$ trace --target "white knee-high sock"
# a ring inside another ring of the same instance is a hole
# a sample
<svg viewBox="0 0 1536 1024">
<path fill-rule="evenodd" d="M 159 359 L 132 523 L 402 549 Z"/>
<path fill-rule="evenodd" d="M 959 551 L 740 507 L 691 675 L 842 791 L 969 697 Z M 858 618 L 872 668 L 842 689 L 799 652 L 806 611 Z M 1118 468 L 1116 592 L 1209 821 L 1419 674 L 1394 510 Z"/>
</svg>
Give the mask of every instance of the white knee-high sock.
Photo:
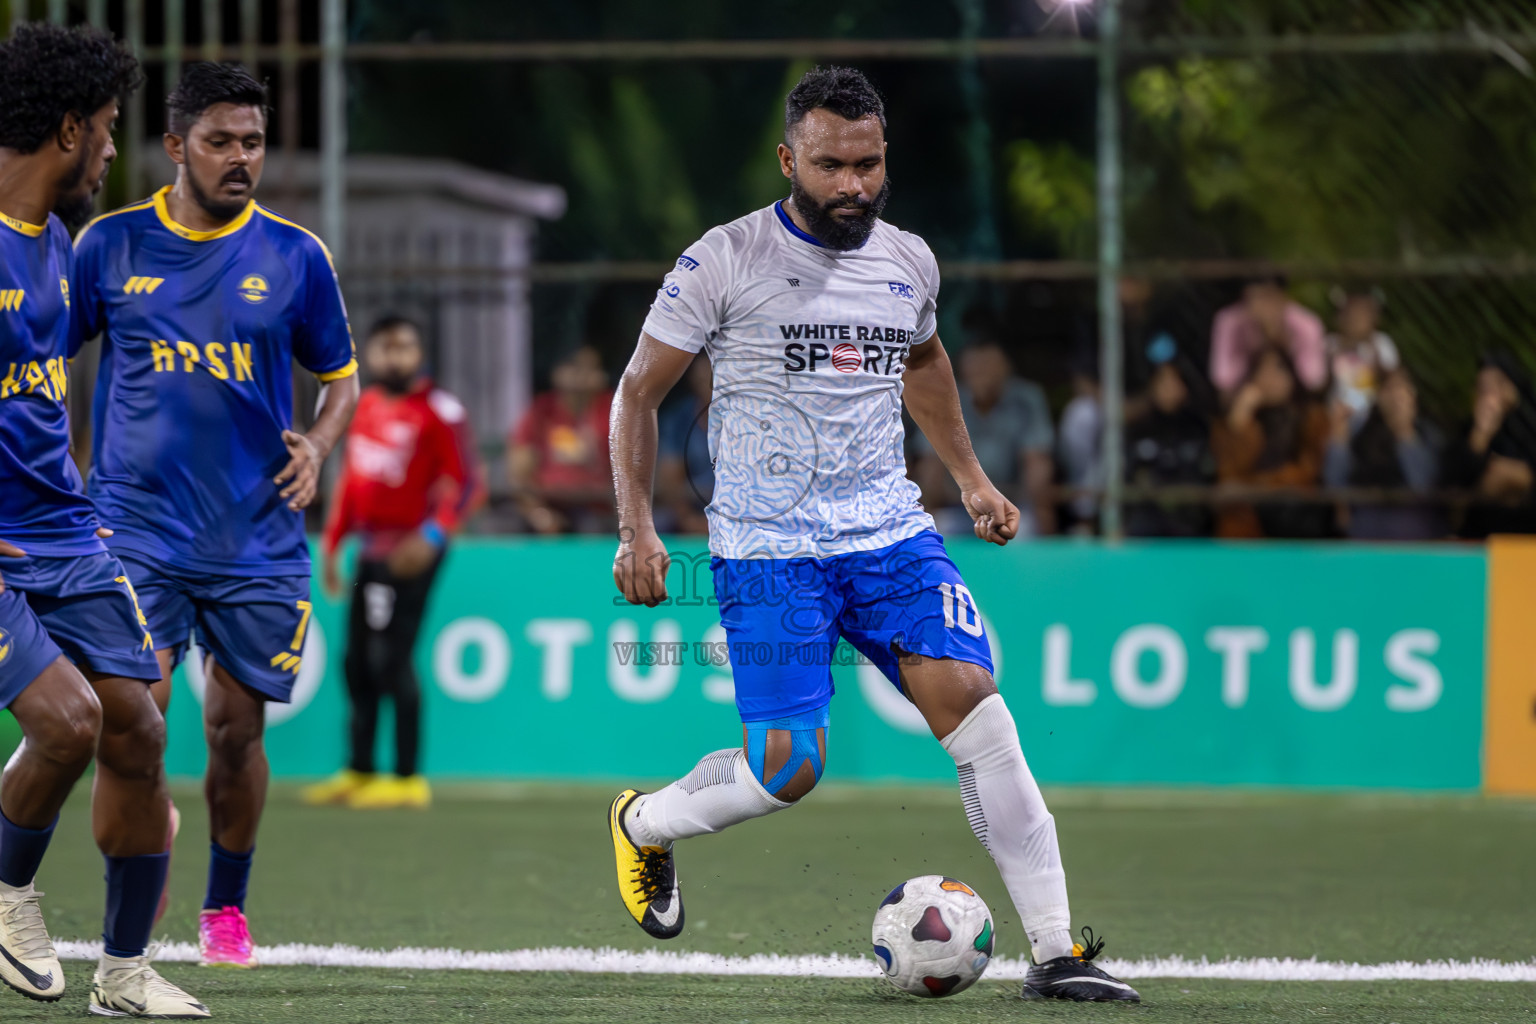
<svg viewBox="0 0 1536 1024">
<path fill-rule="evenodd" d="M 732 747 L 706 755 L 689 775 L 658 791 L 641 797 L 627 809 L 624 822 L 632 837 L 642 845 L 669 847 L 676 840 L 719 831 L 729 826 L 792 806 L 768 793 L 753 774 L 741 749 Z"/>
<path fill-rule="evenodd" d="M 941 743 L 957 763 L 961 792 L 971 828 L 996 863 L 1029 938 L 1036 963 L 1072 952 L 1068 898 L 1053 818 L 1026 763 L 1012 716 L 999 694 L 986 698 Z"/>
</svg>

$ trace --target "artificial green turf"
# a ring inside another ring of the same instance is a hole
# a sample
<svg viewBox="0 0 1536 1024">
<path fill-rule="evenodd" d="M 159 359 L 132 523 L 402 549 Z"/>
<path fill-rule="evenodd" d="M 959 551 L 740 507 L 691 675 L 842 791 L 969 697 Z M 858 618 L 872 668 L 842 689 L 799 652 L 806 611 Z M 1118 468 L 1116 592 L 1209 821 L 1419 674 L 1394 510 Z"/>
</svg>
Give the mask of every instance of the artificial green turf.
<svg viewBox="0 0 1536 1024">
<path fill-rule="evenodd" d="M 935 1024 L 1000 1020 L 1154 1024 L 1201 1022 L 1398 1022 L 1402 1024 L 1515 1024 L 1536 1019 L 1536 997 L 1528 985 L 1501 983 L 1267 983 L 1151 981 L 1140 984 L 1145 1002 L 1137 1007 L 1026 1003 L 1018 998 L 1017 985 L 985 982 L 948 1000 L 922 1000 L 898 993 L 882 982 L 812 979 L 594 975 L 549 973 L 502 975 L 473 972 L 421 972 L 302 968 L 262 969 L 256 972 L 216 972 L 183 965 L 166 965 L 163 974 L 204 998 L 220 1020 L 357 1024 L 372 1022 L 508 1021 L 589 1022 L 710 1022 L 760 1024 L 824 1021 L 854 1024 Z M 30 1003 L 0 991 L 0 1021 L 76 1020 L 83 1013 L 91 967 L 73 963 L 66 968 L 70 988 L 62 1002 L 50 1005 Z"/>
<path fill-rule="evenodd" d="M 1051 793 L 1072 892 L 1075 920 L 1107 936 L 1110 956 L 1293 956 L 1366 962 L 1480 957 L 1528 961 L 1536 950 L 1536 803 L 1466 798 L 1063 791 Z M 549 945 L 653 947 L 619 908 L 604 816 L 613 790 L 581 787 L 506 786 L 444 791 L 432 812 L 356 812 L 301 807 L 290 789 L 275 789 L 261 836 L 248 908 L 257 940 L 494 950 Z M 438 973 L 291 968 L 236 975 L 168 964 L 165 972 L 211 1002 L 223 1018 L 243 1020 L 728 1020 L 952 1020 L 1017 1013 L 1042 1019 L 1249 1020 L 1495 1021 L 1536 1019 L 1536 985 L 1456 983 L 1251 984 L 1161 980 L 1140 985 L 1153 1005 L 1127 1010 L 1027 1006 L 1012 1000 L 1016 987 L 994 983 L 937 1003 L 906 1000 L 873 983 L 847 981 Z M 678 847 L 689 930 L 666 948 L 734 953 L 866 953 L 870 918 L 881 895 L 911 874 L 940 872 L 965 879 L 989 899 L 998 920 L 998 953 L 1016 957 L 1026 947 L 995 870 L 969 832 L 954 791 L 847 788 L 820 790 L 797 809 Z M 51 930 L 62 938 L 98 933 L 102 888 L 83 798 L 68 806 L 39 881 Z M 193 941 L 206 861 L 205 816 L 196 790 L 181 790 L 184 825 L 173 868 L 173 909 L 161 929 L 171 939 Z M 60 1006 L 38 1009 L 0 990 L 0 1021 L 46 1019 L 82 1012 L 89 967 L 70 965 L 71 993 Z"/>
</svg>

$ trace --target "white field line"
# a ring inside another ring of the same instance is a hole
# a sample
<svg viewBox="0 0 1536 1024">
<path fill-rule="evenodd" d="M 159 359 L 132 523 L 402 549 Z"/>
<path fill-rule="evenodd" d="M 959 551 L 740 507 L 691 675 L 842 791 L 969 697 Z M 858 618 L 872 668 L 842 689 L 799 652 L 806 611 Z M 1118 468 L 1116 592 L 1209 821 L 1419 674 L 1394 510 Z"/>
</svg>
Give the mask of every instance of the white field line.
<svg viewBox="0 0 1536 1024">
<path fill-rule="evenodd" d="M 768 954 L 740 956 L 658 950 L 636 951 L 558 947 L 491 952 L 406 948 L 375 950 L 346 945 L 285 944 L 258 947 L 260 963 L 272 966 L 305 966 L 506 972 L 551 971 L 555 972 L 799 977 L 873 979 L 881 976 L 875 960 L 838 954 L 799 956 Z M 1453 981 L 1536 982 L 1536 961 L 1509 963 L 1489 960 L 1409 962 L 1367 964 L 1285 958 L 1231 959 L 1211 962 L 1175 956 L 1134 960 L 1104 959 L 1101 966 L 1117 977 L 1132 979 L 1165 978 L 1249 981 Z M 1001 958 L 989 965 L 988 980 L 1022 981 L 1029 965 L 1026 960 Z M 61 941 L 56 944 L 61 958 L 93 960 L 100 955 L 100 943 Z M 197 962 L 198 949 L 187 943 L 169 943 L 157 950 L 156 960 L 171 962 Z"/>
</svg>

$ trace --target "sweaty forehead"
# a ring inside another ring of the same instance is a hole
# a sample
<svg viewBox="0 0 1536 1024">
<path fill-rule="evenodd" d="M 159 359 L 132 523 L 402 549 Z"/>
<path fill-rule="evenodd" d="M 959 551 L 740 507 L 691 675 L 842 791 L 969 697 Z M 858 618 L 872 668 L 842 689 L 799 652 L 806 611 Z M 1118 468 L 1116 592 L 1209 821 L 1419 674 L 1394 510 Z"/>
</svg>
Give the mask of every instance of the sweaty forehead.
<svg viewBox="0 0 1536 1024">
<path fill-rule="evenodd" d="M 884 131 L 877 117 L 872 113 L 854 120 L 848 120 L 830 110 L 819 108 L 808 112 L 802 120 L 791 128 L 790 135 L 792 146 L 802 157 L 813 160 L 820 156 L 836 157 L 846 162 L 855 162 L 871 155 L 881 155 L 884 145 Z"/>
</svg>

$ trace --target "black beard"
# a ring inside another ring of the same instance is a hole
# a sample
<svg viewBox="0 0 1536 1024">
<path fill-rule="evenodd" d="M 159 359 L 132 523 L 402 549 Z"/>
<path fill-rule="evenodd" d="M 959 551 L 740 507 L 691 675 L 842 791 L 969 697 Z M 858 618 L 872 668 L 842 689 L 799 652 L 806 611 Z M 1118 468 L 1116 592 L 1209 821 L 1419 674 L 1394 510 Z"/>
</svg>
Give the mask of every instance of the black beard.
<svg viewBox="0 0 1536 1024">
<path fill-rule="evenodd" d="M 86 169 L 86 154 L 82 151 L 81 158 L 72 169 L 63 183 L 59 198 L 52 211 L 72 233 L 87 222 L 94 212 L 94 193 L 76 194 L 84 178 Z"/>
<path fill-rule="evenodd" d="M 249 200 L 245 199 L 231 202 L 223 202 L 214 199 L 203 191 L 189 168 L 187 175 L 187 180 L 192 197 L 211 218 L 221 221 L 232 220 L 245 210 Z"/>
<path fill-rule="evenodd" d="M 407 394 L 415 383 L 415 375 L 389 374 L 377 377 L 376 382 L 386 390 L 395 395 Z"/>
<path fill-rule="evenodd" d="M 62 198 L 52 211 L 72 234 L 90 220 L 94 213 L 94 196 L 88 195 Z"/>
<path fill-rule="evenodd" d="M 874 200 L 866 202 L 839 200 L 826 204 L 818 203 L 800 184 L 796 177 L 792 177 L 790 200 L 805 222 L 809 232 L 826 247 L 840 251 L 850 251 L 862 247 L 868 239 L 889 198 L 891 183 L 888 176 Z M 831 211 L 842 207 L 857 207 L 863 211 L 862 215 L 852 218 L 835 216 Z"/>
</svg>

